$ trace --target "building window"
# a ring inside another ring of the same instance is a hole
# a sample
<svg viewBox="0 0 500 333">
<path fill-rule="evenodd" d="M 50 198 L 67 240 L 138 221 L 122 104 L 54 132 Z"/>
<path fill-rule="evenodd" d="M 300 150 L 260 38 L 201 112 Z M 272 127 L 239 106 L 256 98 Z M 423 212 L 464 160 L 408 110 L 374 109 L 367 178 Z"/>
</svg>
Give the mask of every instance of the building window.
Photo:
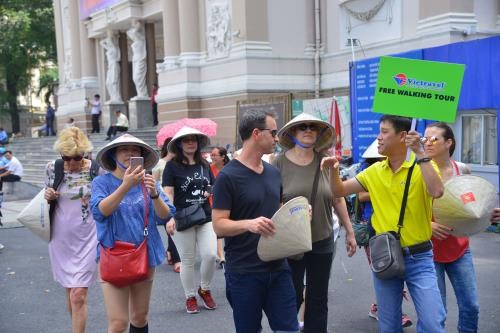
<svg viewBox="0 0 500 333">
<path fill-rule="evenodd" d="M 497 138 L 498 134 L 497 121 L 497 117 L 496 113 L 492 111 L 492 112 L 470 114 L 462 115 L 462 146 L 461 158 L 462 162 L 472 164 L 483 166 L 498 165 L 498 143 Z"/>
</svg>

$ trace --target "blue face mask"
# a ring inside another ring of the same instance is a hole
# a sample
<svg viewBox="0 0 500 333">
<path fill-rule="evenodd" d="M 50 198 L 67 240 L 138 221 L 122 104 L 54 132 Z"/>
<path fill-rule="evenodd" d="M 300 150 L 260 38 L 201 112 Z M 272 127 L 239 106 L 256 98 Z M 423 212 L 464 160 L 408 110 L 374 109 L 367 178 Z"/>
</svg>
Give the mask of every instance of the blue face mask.
<svg viewBox="0 0 500 333">
<path fill-rule="evenodd" d="M 126 166 L 118 161 L 114 155 L 111 155 L 111 157 L 115 162 L 117 166 L 124 170 L 128 169 L 127 168 Z"/>
</svg>

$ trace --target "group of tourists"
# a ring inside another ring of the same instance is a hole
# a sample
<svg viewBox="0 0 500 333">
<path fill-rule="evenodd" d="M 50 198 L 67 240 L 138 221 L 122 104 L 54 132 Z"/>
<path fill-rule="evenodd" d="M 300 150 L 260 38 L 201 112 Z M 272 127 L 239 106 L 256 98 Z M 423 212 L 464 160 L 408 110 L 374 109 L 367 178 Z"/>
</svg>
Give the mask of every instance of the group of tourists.
<svg viewBox="0 0 500 333">
<path fill-rule="evenodd" d="M 384 115 L 380 120 L 378 151 L 384 158 L 359 173 L 355 178 L 342 181 L 339 175 L 339 160 L 329 153 L 336 137 L 329 123 L 307 114 L 298 115 L 279 130 L 274 113 L 261 110 L 247 110 L 240 119 L 237 127 L 244 146 L 237 157 L 230 160 L 224 147 L 214 147 L 211 152 L 212 166 L 201 155 L 210 142 L 208 136 L 194 128 L 184 127 L 164 142 L 160 158 L 153 148 L 129 134 L 124 134 L 110 142 L 100 150 L 95 161 L 85 158 L 93 148 L 88 138 L 79 128 L 72 127 L 61 130 L 54 147 L 62 158 L 47 164 L 45 198 L 50 202 L 57 202 L 51 221 L 53 230 L 49 250 L 54 279 L 65 288 L 73 332 L 84 332 L 87 318 L 87 289 L 97 279 L 101 284 L 108 321 L 108 332 L 148 332 L 148 314 L 155 269 L 166 260 L 180 275 L 187 314 L 199 313 L 198 300 L 208 311 L 217 309 L 216 298 L 210 290 L 217 264 L 224 269 L 227 298 L 232 309 L 236 332 L 260 332 L 263 311 L 274 332 L 303 332 L 326 333 L 328 329 L 328 294 L 330 273 L 336 250 L 334 223 L 336 217 L 345 229 L 345 246 L 349 258 L 356 252 L 357 244 L 344 197 L 350 194 L 367 192 L 373 211 L 370 222 L 373 234 L 396 230 L 408 170 L 413 167 L 406 213 L 400 239 L 406 268 L 404 276 L 385 280 L 373 275 L 379 332 L 401 332 L 403 287 L 405 283 L 417 311 L 417 332 L 444 332 L 446 316 L 444 274 L 448 275 L 455 291 L 459 308 L 458 331 L 477 332 L 479 307 L 474 270 L 467 238 L 451 237 L 449 227 L 432 222 L 432 201 L 443 194 L 443 180 L 470 172 L 466 166 L 451 159 L 455 145 L 452 129 L 444 123 L 429 124 L 423 137 L 410 128 L 410 118 Z M 312 250 L 301 255 L 263 262 L 256 253 L 260 237 L 273 237 L 276 229 L 271 218 L 281 205 L 298 196 L 307 197 L 311 207 Z M 146 238 L 149 271 L 141 281 L 122 286 L 104 279 L 100 259 L 110 249 L 131 243 L 138 249 Z M 167 252 L 156 225 L 164 225 L 169 237 Z M 271 158 L 270 163 L 263 161 L 263 156 L 274 152 L 278 142 L 285 152 Z M 199 281 L 195 280 L 195 264 L 197 252 L 201 260 Z M 57 172 L 63 172 L 62 182 L 53 188 Z M 500 220 L 500 209 L 493 213 L 492 220 Z M 304 310 L 303 321 L 297 318 L 301 306 Z M 408 147 L 411 151 L 410 159 L 405 158 Z"/>
</svg>

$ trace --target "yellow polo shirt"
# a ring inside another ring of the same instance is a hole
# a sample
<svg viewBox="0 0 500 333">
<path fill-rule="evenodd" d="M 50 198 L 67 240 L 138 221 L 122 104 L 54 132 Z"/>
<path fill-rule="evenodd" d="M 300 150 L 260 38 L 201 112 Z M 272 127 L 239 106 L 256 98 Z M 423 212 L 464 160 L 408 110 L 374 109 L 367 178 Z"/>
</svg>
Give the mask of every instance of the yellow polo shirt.
<svg viewBox="0 0 500 333">
<path fill-rule="evenodd" d="M 371 220 L 372 225 L 377 234 L 390 231 L 397 231 L 397 227 L 402 201 L 406 179 L 409 170 L 416 156 L 412 153 L 410 161 L 405 161 L 399 169 L 395 172 L 392 171 L 388 163 L 388 159 L 376 163 L 359 173 L 356 178 L 361 185 L 369 192 L 371 201 L 373 208 L 373 214 Z M 419 165 L 415 165 L 411 178 L 403 225 L 401 232 L 401 243 L 403 247 L 409 246 L 424 242 L 431 239 L 432 198 L 428 193 L 421 172 Z"/>
</svg>

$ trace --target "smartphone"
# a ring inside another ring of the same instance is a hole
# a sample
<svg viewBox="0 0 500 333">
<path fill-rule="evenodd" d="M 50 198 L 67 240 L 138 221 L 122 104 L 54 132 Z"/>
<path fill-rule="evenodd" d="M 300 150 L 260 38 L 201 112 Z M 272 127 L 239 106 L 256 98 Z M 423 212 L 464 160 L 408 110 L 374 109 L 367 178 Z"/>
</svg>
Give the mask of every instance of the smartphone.
<svg viewBox="0 0 500 333">
<path fill-rule="evenodd" d="M 144 163 L 144 158 L 142 157 L 131 157 L 130 160 L 130 166 L 132 171 L 136 169 L 138 167 L 136 166 L 141 166 L 143 169 Z"/>
</svg>

